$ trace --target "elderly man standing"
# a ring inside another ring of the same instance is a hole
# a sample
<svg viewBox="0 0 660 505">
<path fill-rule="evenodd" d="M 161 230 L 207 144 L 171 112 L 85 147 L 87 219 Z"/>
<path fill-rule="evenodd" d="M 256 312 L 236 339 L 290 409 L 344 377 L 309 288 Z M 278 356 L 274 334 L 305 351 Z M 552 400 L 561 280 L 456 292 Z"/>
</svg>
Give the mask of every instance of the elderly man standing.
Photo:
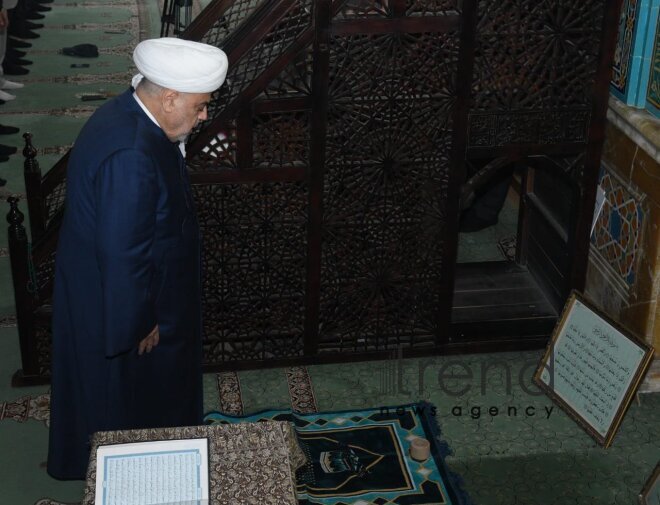
<svg viewBox="0 0 660 505">
<path fill-rule="evenodd" d="M 206 119 L 210 94 L 222 85 L 227 71 L 227 58 L 221 50 L 208 45 L 171 38 L 145 40 L 136 47 L 133 57 L 140 74 L 132 81 L 136 91 L 129 90 L 98 109 L 82 129 L 68 162 L 66 208 L 57 248 L 53 316 L 52 391 L 48 473 L 59 479 L 84 479 L 89 456 L 90 436 L 96 431 L 200 424 L 202 415 L 200 260 L 198 228 L 181 144 L 198 122 Z"/>
</svg>

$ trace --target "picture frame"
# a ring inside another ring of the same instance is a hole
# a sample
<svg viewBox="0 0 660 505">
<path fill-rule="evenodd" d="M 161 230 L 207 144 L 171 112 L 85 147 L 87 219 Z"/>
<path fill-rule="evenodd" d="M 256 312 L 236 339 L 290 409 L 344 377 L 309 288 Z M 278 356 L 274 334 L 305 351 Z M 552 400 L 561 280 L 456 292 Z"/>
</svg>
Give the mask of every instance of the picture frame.
<svg viewBox="0 0 660 505">
<path fill-rule="evenodd" d="M 638 497 L 640 505 L 660 505 L 660 463 L 658 463 L 652 473 L 647 480 L 643 488 Z"/>
<path fill-rule="evenodd" d="M 574 289 L 568 299 L 553 332 L 543 357 L 533 377 L 534 383 L 601 445 L 606 448 L 610 446 L 628 407 L 651 361 L 654 351 L 652 347 L 597 308 Z"/>
</svg>

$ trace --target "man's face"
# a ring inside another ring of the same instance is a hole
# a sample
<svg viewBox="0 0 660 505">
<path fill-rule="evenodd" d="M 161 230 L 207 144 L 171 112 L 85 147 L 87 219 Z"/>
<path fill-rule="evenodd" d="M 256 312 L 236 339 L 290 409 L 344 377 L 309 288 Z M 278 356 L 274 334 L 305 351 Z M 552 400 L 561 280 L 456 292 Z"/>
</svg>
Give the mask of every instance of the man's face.
<svg viewBox="0 0 660 505">
<path fill-rule="evenodd" d="M 185 139 L 199 122 L 207 119 L 207 106 L 209 102 L 211 93 L 178 93 L 173 100 L 173 106 L 168 117 L 168 126 L 166 132 L 170 140 L 176 140 L 181 141 Z"/>
</svg>

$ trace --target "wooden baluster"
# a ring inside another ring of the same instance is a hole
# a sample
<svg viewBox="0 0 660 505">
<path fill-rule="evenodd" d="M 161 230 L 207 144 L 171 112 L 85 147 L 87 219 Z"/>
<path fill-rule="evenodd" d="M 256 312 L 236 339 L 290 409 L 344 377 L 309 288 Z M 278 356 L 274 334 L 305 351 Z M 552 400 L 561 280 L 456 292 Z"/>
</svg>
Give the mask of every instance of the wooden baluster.
<svg viewBox="0 0 660 505">
<path fill-rule="evenodd" d="M 31 229 L 32 240 L 35 241 L 44 233 L 47 220 L 46 202 L 42 193 L 42 176 L 39 164 L 36 158 L 37 152 L 36 148 L 32 145 L 32 134 L 26 131 L 23 135 L 25 142 L 25 146 L 23 150 L 24 159 L 24 176 L 28 208 L 28 212 Z"/>
<path fill-rule="evenodd" d="M 9 224 L 8 233 L 9 252 L 14 291 L 21 357 L 22 369 L 17 371 L 12 378 L 12 385 L 16 387 L 35 383 L 30 378 L 39 376 L 38 361 L 38 352 L 33 321 L 33 312 L 34 298 L 30 291 L 29 284 L 31 280 L 29 267 L 30 263 L 27 232 L 23 225 L 24 215 L 18 208 L 19 199 L 15 197 L 9 197 L 10 210 L 7 216 L 7 220 Z"/>
</svg>

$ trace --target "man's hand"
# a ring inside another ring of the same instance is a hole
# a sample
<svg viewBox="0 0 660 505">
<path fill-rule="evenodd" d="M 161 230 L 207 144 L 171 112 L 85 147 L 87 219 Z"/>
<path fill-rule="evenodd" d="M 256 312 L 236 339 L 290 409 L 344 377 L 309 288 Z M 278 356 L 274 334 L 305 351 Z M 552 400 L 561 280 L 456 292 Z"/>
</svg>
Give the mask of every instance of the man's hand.
<svg viewBox="0 0 660 505">
<path fill-rule="evenodd" d="M 138 355 L 142 355 L 146 351 L 147 353 L 151 352 L 152 348 L 159 344 L 159 329 L 157 324 L 149 334 L 149 335 L 140 342 L 138 348 Z"/>
<path fill-rule="evenodd" d="M 7 11 L 6 9 L 0 9 L 0 29 L 4 30 L 5 29 L 9 26 L 9 21 Z"/>
</svg>

